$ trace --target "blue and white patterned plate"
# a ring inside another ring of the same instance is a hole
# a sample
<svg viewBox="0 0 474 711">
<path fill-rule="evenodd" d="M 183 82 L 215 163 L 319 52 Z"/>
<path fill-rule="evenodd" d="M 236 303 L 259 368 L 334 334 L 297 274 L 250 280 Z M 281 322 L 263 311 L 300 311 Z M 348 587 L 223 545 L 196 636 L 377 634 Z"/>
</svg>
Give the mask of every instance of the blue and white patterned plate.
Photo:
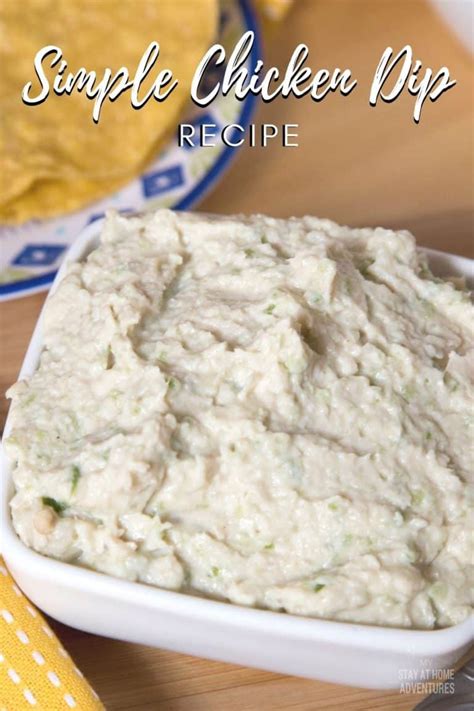
<svg viewBox="0 0 474 711">
<path fill-rule="evenodd" d="M 163 207 L 186 209 L 196 204 L 220 177 L 237 149 L 228 147 L 217 141 L 216 147 L 179 147 L 176 135 L 142 175 L 120 190 L 74 213 L 43 221 L 34 220 L 17 227 L 0 227 L 0 301 L 27 295 L 49 288 L 69 246 L 86 225 L 102 216 L 105 209 L 113 207 L 124 212 Z M 225 0 L 221 3 L 220 42 L 230 50 L 246 30 L 254 30 L 256 39 L 247 66 L 252 71 L 260 55 L 260 48 L 258 28 L 248 0 Z M 218 96 L 207 109 L 192 108 L 189 114 L 182 118 L 182 122 L 195 124 L 212 123 L 218 126 L 234 123 L 247 127 L 250 121 L 256 98 L 250 93 L 243 103 L 230 94 L 226 97 Z M 218 67 L 205 77 L 213 81 L 217 79 L 224 68 Z"/>
</svg>

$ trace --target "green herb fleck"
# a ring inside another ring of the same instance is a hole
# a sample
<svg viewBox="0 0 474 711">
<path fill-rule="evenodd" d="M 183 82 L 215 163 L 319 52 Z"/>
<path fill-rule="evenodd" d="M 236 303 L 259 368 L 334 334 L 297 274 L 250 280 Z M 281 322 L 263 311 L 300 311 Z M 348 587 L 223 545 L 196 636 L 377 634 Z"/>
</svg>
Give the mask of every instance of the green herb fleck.
<svg viewBox="0 0 474 711">
<path fill-rule="evenodd" d="M 436 311 L 435 307 L 432 302 L 429 301 L 425 299 L 420 299 L 420 303 L 428 317 L 434 317 L 436 313 Z"/>
<path fill-rule="evenodd" d="M 370 267 L 374 264 L 375 260 L 375 259 L 370 258 L 365 260 L 364 260 L 359 267 L 359 271 L 363 277 L 369 276 L 368 275 L 368 271 Z"/>
<path fill-rule="evenodd" d="M 331 502 L 328 504 L 328 508 L 333 511 L 337 511 L 338 510 L 338 506 L 336 502 Z"/>
<path fill-rule="evenodd" d="M 42 504 L 51 508 L 60 516 L 62 515 L 64 511 L 68 508 L 68 504 L 64 503 L 65 502 L 58 501 L 50 497 L 46 496 L 42 498 Z"/>
<path fill-rule="evenodd" d="M 158 355 L 157 357 L 158 361 L 165 363 L 167 362 L 167 355 L 165 351 L 161 351 Z"/>
<path fill-rule="evenodd" d="M 426 441 L 427 440 L 431 440 L 432 438 L 432 433 L 431 431 L 427 431 L 425 434 Z"/>
<path fill-rule="evenodd" d="M 290 357 L 288 361 L 281 363 L 290 374 L 297 374 L 302 373 L 306 369 L 307 365 L 306 361 L 302 358 L 294 357 Z"/>
<path fill-rule="evenodd" d="M 313 291 L 308 294 L 308 302 L 310 306 L 315 306 L 320 303 L 322 302 L 323 298 L 321 293 L 317 291 Z"/>
<path fill-rule="evenodd" d="M 423 491 L 419 489 L 417 489 L 412 492 L 411 493 L 411 500 L 413 505 L 418 506 L 422 504 L 424 499 L 425 495 Z"/>
<path fill-rule="evenodd" d="M 69 418 L 70 416 L 70 421 L 73 428 L 73 429 L 77 431 L 79 428 L 79 422 L 77 417 L 75 413 L 70 413 Z"/>
<path fill-rule="evenodd" d="M 402 391 L 402 396 L 406 401 L 410 401 L 414 396 L 416 392 L 416 390 L 413 384 L 408 384 L 410 385 L 405 386 Z"/>
<path fill-rule="evenodd" d="M 273 550 L 274 548 L 274 543 L 273 542 L 266 544 L 264 547 L 265 550 Z"/>
<path fill-rule="evenodd" d="M 420 266 L 419 275 L 421 278 L 425 278 L 429 279 L 434 277 L 430 270 L 426 264 L 422 264 Z"/>
<path fill-rule="evenodd" d="M 313 588 L 314 592 L 316 592 L 316 593 L 320 591 L 324 588 L 325 588 L 325 584 L 320 583 L 316 583 Z"/>
<path fill-rule="evenodd" d="M 174 378 L 170 377 L 166 377 L 165 380 L 167 384 L 169 390 L 173 390 L 176 386 L 176 381 Z"/>
<path fill-rule="evenodd" d="M 275 309 L 276 305 L 275 303 L 272 303 L 268 305 L 264 311 L 264 313 L 271 315 L 273 311 Z"/>
<path fill-rule="evenodd" d="M 220 573 L 220 568 L 216 566 L 214 566 L 211 568 L 211 572 L 213 577 L 217 577 Z"/>
<path fill-rule="evenodd" d="M 250 258 L 251 256 L 252 258 L 255 254 L 254 250 L 250 248 L 248 248 L 243 251 L 245 251 L 245 255 Z"/>
<path fill-rule="evenodd" d="M 167 529 L 161 531 L 161 538 L 163 541 L 165 543 L 169 545 L 172 543 L 169 532 Z"/>
<path fill-rule="evenodd" d="M 443 378 L 446 386 L 451 392 L 455 392 L 459 387 L 459 382 L 448 373 L 445 373 L 444 378 Z"/>
<path fill-rule="evenodd" d="M 344 291 L 347 295 L 351 296 L 352 292 L 353 289 L 352 284 L 349 278 L 345 278 L 343 282 L 343 285 Z"/>
<path fill-rule="evenodd" d="M 79 467 L 75 463 L 72 467 L 72 477 L 71 490 L 71 494 L 74 494 L 77 488 L 79 480 L 81 477 L 81 472 Z"/>
<path fill-rule="evenodd" d="M 446 597 L 448 592 L 448 588 L 446 584 L 440 581 L 433 583 L 428 590 L 429 597 L 435 600 L 442 600 Z"/>
<path fill-rule="evenodd" d="M 267 236 L 263 235 L 260 240 L 262 244 L 267 244 L 268 242 Z"/>
<path fill-rule="evenodd" d="M 331 401 L 331 393 L 328 389 L 322 388 L 317 388 L 314 393 L 316 398 L 320 401 L 324 403 L 329 404 Z"/>
</svg>

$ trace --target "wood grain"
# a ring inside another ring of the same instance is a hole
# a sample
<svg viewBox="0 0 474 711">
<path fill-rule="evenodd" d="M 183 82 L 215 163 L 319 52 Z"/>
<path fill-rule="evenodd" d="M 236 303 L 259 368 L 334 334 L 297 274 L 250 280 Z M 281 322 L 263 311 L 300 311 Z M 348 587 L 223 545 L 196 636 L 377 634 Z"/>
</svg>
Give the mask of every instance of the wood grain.
<svg viewBox="0 0 474 711">
<path fill-rule="evenodd" d="M 366 711 L 370 709 L 389 709 L 407 711 L 423 696 L 404 696 L 399 693 L 356 689 L 280 675 L 191 657 L 88 635 L 54 623 L 55 629 L 73 654 L 78 665 L 107 703 L 107 708 L 119 711 L 151 711 L 157 709 L 169 711 L 244 711 L 290 709 L 297 711 L 314 711 L 318 709 L 338 711 L 343 707 L 355 711 Z"/>
<path fill-rule="evenodd" d="M 208 212 L 264 212 L 278 216 L 316 214 L 354 225 L 379 225 L 411 228 L 421 244 L 466 255 L 473 254 L 473 148 L 472 61 L 426 3 L 415 0 L 297 0 L 293 12 L 280 30 L 274 32 L 267 49 L 266 64 L 285 65 L 294 47 L 303 40 L 309 45 L 312 68 L 351 67 L 360 84 L 357 92 L 347 98 L 333 96 L 317 105 L 308 100 L 277 101 L 260 107 L 255 121 L 300 123 L 300 149 L 284 149 L 275 144 L 264 150 L 247 148 L 240 153 L 233 167 L 201 207 Z M 394 692 L 367 691 L 271 674 L 93 636 L 53 623 L 59 635 L 110 710 L 145 711 L 242 711 L 258 709 L 331 710 L 411 710 L 418 698 Z M 458 84 L 434 104 L 427 102 L 419 127 L 411 119 L 414 98 L 405 97 L 394 103 L 368 108 L 368 87 L 376 65 L 386 45 L 399 48 L 410 42 L 423 63 L 436 69 L 446 63 Z M 0 308 L 0 388 L 2 393 L 15 379 L 44 296 L 39 295 L 2 304 Z M 2 422 L 8 404 L 2 399 Z"/>
</svg>

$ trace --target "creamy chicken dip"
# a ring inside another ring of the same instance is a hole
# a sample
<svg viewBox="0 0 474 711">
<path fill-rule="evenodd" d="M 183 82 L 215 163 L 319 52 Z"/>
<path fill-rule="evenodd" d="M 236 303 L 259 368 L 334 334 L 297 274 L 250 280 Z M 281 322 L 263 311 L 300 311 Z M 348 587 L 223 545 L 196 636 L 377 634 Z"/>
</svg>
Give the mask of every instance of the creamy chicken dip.
<svg viewBox="0 0 474 711">
<path fill-rule="evenodd" d="M 22 541 L 42 554 L 124 578 L 237 603 L 315 617 L 412 628 L 431 628 L 456 624 L 469 615 L 472 574 L 472 509 L 469 500 L 473 434 L 472 364 L 473 310 L 468 297 L 455 284 L 433 278 L 410 233 L 341 227 L 332 222 L 313 218 L 278 220 L 261 216 L 216 218 L 162 211 L 140 217 L 107 216 L 100 244 L 83 263 L 74 263 L 45 308 L 43 348 L 37 373 L 10 388 L 12 432 L 6 443 L 16 490 L 11 506 L 14 525 Z"/>
</svg>

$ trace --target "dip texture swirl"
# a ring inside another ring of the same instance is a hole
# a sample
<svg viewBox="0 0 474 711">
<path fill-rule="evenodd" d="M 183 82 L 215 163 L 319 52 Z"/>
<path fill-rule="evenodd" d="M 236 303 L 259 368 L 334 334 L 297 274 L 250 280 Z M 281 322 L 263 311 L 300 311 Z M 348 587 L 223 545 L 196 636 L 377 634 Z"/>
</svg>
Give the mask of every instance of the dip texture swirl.
<svg viewBox="0 0 474 711">
<path fill-rule="evenodd" d="M 10 388 L 12 430 L 5 446 L 13 467 L 15 494 L 10 504 L 15 528 L 23 542 L 43 554 L 127 579 L 252 606 L 336 620 L 425 629 L 454 625 L 469 616 L 472 579 L 473 309 L 467 294 L 453 283 L 433 278 L 410 233 L 375 229 L 351 229 L 311 217 L 278 220 L 262 216 L 215 218 L 162 210 L 139 218 L 108 214 L 99 245 L 83 263 L 74 263 L 45 307 L 43 349 L 36 373 Z"/>
</svg>

